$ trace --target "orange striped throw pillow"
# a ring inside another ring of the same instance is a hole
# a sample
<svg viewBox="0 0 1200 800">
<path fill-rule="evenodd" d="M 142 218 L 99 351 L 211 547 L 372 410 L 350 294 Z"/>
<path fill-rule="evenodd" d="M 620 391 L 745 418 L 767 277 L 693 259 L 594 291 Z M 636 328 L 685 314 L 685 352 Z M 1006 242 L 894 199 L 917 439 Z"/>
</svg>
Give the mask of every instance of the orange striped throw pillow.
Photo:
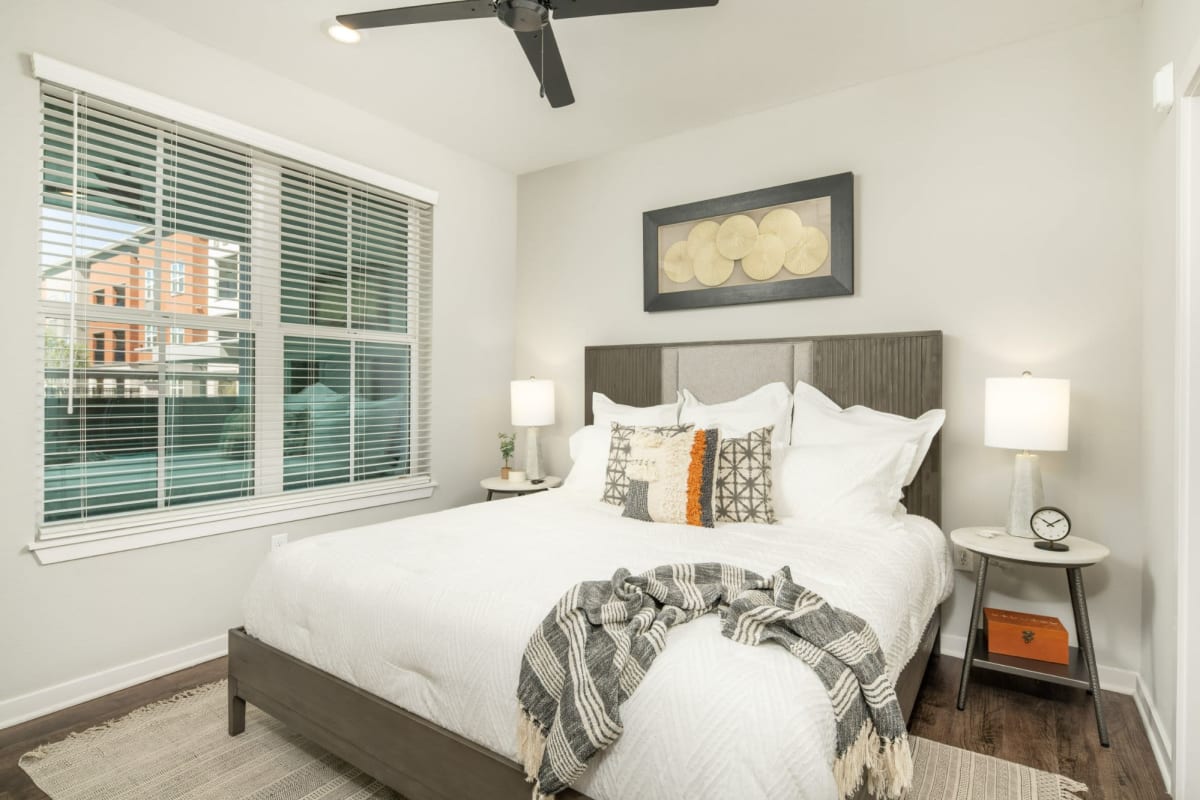
<svg viewBox="0 0 1200 800">
<path fill-rule="evenodd" d="M 638 428 L 629 438 L 629 453 L 626 469 L 628 484 L 623 516 L 650 522 L 666 522 L 707 527 L 714 527 L 712 499 L 715 465 L 719 444 L 718 429 L 703 429 L 673 436 L 648 428 Z"/>
</svg>

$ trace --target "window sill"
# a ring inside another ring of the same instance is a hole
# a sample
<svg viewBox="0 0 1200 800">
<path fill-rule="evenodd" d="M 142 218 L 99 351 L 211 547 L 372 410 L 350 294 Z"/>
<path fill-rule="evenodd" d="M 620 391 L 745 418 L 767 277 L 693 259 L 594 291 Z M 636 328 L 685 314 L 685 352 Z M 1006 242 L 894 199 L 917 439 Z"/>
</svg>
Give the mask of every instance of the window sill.
<svg viewBox="0 0 1200 800">
<path fill-rule="evenodd" d="M 41 564 L 51 564 L 226 533 L 369 508 L 430 498 L 438 484 L 430 478 L 417 483 L 397 484 L 391 481 L 278 496 L 256 500 L 240 501 L 200 509 L 194 508 L 149 513 L 143 516 L 92 521 L 50 528 L 28 547 Z"/>
</svg>

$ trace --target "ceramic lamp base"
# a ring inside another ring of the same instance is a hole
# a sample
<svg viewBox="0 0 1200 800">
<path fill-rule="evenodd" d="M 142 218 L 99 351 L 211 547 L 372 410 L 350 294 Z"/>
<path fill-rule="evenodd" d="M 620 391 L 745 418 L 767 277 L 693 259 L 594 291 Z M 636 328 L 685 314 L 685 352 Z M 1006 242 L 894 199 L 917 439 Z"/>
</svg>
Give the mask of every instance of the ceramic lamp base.
<svg viewBox="0 0 1200 800">
<path fill-rule="evenodd" d="M 545 478 L 545 473 L 541 462 L 540 441 L 538 433 L 539 427 L 532 426 L 527 429 L 525 454 L 526 462 L 525 472 L 528 480 L 533 481 Z"/>
<path fill-rule="evenodd" d="M 1008 522 L 1006 530 L 1011 535 L 1029 539 L 1037 538 L 1029 525 L 1033 512 L 1044 505 L 1043 487 L 1038 456 L 1034 454 L 1022 453 L 1016 455 L 1010 497 Z"/>
</svg>

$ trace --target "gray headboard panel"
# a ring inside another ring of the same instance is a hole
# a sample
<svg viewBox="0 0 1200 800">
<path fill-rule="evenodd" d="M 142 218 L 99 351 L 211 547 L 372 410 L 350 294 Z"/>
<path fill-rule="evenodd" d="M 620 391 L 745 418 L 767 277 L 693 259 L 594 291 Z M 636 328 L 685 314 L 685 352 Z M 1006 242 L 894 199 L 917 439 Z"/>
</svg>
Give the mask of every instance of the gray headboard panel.
<svg viewBox="0 0 1200 800">
<path fill-rule="evenodd" d="M 912 418 L 941 405 L 942 369 L 942 333 L 921 332 L 735 341 L 585 347 L 585 423 L 592 424 L 591 394 L 598 390 L 617 402 L 634 405 L 658 404 L 685 386 L 704 402 L 714 403 L 734 399 L 766 383 L 781 381 L 791 387 L 798 380 L 806 380 L 844 407 L 858 404 Z M 941 523 L 941 458 L 939 434 L 913 484 L 906 491 L 905 503 L 909 511 Z"/>
</svg>

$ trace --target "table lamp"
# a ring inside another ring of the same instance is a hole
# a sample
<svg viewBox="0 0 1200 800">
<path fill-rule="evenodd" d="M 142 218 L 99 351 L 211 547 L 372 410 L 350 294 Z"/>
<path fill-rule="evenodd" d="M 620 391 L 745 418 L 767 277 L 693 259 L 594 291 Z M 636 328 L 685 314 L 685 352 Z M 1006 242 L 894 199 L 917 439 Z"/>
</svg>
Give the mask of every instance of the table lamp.
<svg viewBox="0 0 1200 800">
<path fill-rule="evenodd" d="M 1068 449 L 1068 436 L 1070 380 L 1034 378 L 1028 371 L 1018 378 L 988 378 L 985 383 L 985 446 L 1021 450 L 1016 456 L 1010 496 L 1007 532 L 1012 535 L 1027 538 L 1036 538 L 1030 527 L 1030 518 L 1035 510 L 1044 505 L 1043 484 L 1037 455 L 1028 451 L 1064 451 Z"/>
<path fill-rule="evenodd" d="M 546 477 L 541 463 L 540 444 L 538 436 L 538 427 L 555 424 L 554 390 L 552 380 L 531 378 L 524 380 L 511 381 L 511 421 L 513 426 L 527 428 L 525 453 L 526 465 L 526 478 L 531 481 L 540 481 Z"/>
</svg>

